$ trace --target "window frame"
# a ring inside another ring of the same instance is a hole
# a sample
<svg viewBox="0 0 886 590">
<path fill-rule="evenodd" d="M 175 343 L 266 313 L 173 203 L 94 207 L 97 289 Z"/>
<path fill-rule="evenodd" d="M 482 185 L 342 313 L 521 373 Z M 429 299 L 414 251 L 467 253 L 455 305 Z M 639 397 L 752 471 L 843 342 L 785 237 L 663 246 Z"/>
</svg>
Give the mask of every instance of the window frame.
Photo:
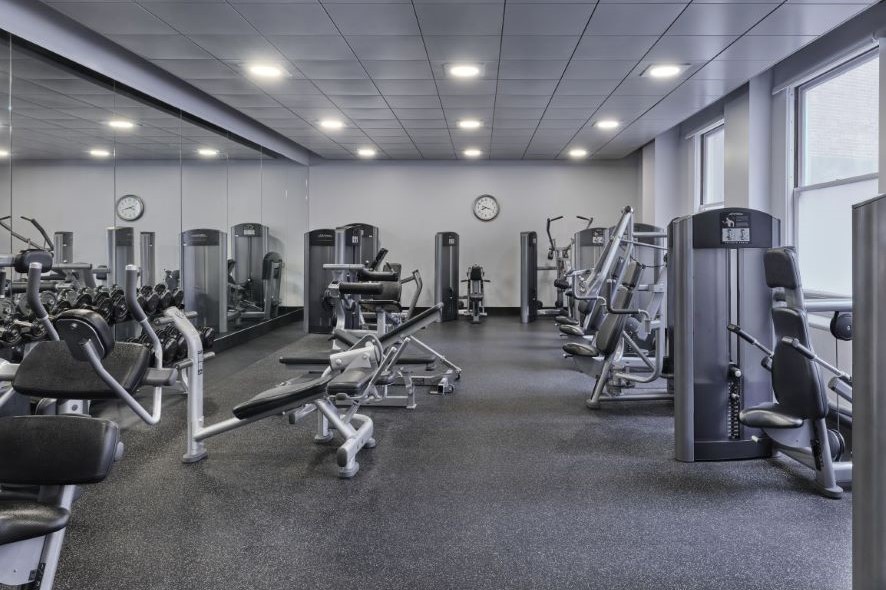
<svg viewBox="0 0 886 590">
<path fill-rule="evenodd" d="M 697 185 L 696 196 L 696 205 L 697 211 L 703 211 L 711 209 L 722 208 L 725 204 L 725 194 L 723 200 L 705 203 L 705 167 L 707 160 L 706 138 L 712 134 L 721 131 L 724 133 L 724 153 L 725 151 L 725 119 L 720 119 L 697 132 L 695 136 L 697 157 L 695 158 L 696 162 L 696 181 Z M 725 152 L 724 154 L 724 173 L 725 171 Z M 725 188 L 725 178 L 724 180 L 724 190 Z"/>
<path fill-rule="evenodd" d="M 872 49 L 856 55 L 830 67 L 811 78 L 793 87 L 794 101 L 794 187 L 794 195 L 798 194 L 797 189 L 805 190 L 837 184 L 846 184 L 866 180 L 877 176 L 876 172 L 829 180 L 811 184 L 804 184 L 806 176 L 805 163 L 805 143 L 806 131 L 805 122 L 806 118 L 804 97 L 808 91 L 828 82 L 862 65 L 879 57 L 879 49 Z"/>
</svg>

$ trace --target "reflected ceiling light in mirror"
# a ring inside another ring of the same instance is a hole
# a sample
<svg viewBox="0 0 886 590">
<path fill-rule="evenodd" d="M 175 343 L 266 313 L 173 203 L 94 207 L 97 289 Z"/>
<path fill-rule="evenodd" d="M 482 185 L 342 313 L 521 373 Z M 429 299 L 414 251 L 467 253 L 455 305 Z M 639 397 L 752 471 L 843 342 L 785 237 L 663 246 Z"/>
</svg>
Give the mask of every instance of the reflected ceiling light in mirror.
<svg viewBox="0 0 886 590">
<path fill-rule="evenodd" d="M 197 152 L 199 156 L 207 158 L 216 157 L 219 155 L 219 150 L 211 148 L 199 148 Z"/>
<path fill-rule="evenodd" d="M 644 76 L 659 79 L 664 79 L 676 77 L 687 67 L 682 64 L 658 64 L 649 66 L 642 74 Z"/>
<path fill-rule="evenodd" d="M 107 125 L 113 129 L 122 130 L 127 130 L 135 128 L 135 124 L 131 121 L 124 119 L 112 119 L 107 121 Z"/>
<path fill-rule="evenodd" d="M 341 120 L 335 119 L 324 119 L 319 122 L 320 126 L 325 129 L 330 130 L 339 130 L 343 128 L 344 124 Z"/>
<path fill-rule="evenodd" d="M 89 155 L 95 158 L 106 158 L 111 155 L 110 151 L 105 149 L 96 148 L 89 150 Z"/>
<path fill-rule="evenodd" d="M 588 157 L 588 151 L 583 148 L 574 148 L 568 151 L 568 156 L 573 159 L 582 159 Z"/>
<path fill-rule="evenodd" d="M 358 156 L 362 158 L 371 158 L 375 157 L 377 153 L 375 149 L 371 148 L 360 148 L 357 152 Z"/>
<path fill-rule="evenodd" d="M 446 72 L 450 77 L 463 79 L 476 78 L 481 74 L 481 65 L 461 63 L 463 64 L 447 64 L 445 67 Z"/>
<path fill-rule="evenodd" d="M 457 124 L 460 129 L 467 130 L 474 130 L 479 129 L 483 125 L 481 121 L 476 119 L 462 119 L 464 120 L 459 120 Z"/>
<path fill-rule="evenodd" d="M 279 79 L 286 75 L 286 71 L 277 66 L 269 64 L 264 64 L 256 63 L 248 66 L 248 72 L 255 77 L 265 79 Z"/>
<path fill-rule="evenodd" d="M 612 130 L 617 128 L 620 126 L 620 122 L 616 120 L 612 119 L 603 119 L 595 122 L 595 127 L 602 130 Z"/>
<path fill-rule="evenodd" d="M 5 158 L 9 157 L 10 153 L 8 150 L 0 150 L 0 158 Z"/>
<path fill-rule="evenodd" d="M 463 151 L 463 155 L 468 158 L 476 158 L 482 156 L 482 150 L 475 148 L 468 148 Z"/>
</svg>

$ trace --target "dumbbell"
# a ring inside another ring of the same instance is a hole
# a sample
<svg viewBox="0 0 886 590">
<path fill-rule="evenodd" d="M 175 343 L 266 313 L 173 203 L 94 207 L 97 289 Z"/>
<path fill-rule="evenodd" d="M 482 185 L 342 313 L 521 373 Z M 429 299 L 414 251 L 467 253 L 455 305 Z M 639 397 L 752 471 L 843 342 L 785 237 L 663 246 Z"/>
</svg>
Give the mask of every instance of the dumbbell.
<svg viewBox="0 0 886 590">
<path fill-rule="evenodd" d="M 172 305 L 173 305 L 179 308 L 183 308 L 184 296 L 184 292 L 180 289 L 176 288 L 171 290 L 172 301 Z"/>
<path fill-rule="evenodd" d="M 122 292 L 116 293 L 112 296 L 111 300 L 113 319 L 117 323 L 125 321 L 129 316 L 129 310 L 124 296 Z"/>
<path fill-rule="evenodd" d="M 199 329 L 201 341 L 204 350 L 212 350 L 216 336 L 216 332 L 214 328 L 208 326 Z"/>
<path fill-rule="evenodd" d="M 8 346 L 16 346 L 21 343 L 23 338 L 19 329 L 13 325 L 9 324 L 7 325 L 0 326 L 0 342 Z"/>
<path fill-rule="evenodd" d="M 83 309 L 87 306 L 91 306 L 94 300 L 92 293 L 88 290 L 84 288 L 80 293 L 76 295 L 73 303 L 73 307 Z"/>
<path fill-rule="evenodd" d="M 164 283 L 159 283 L 153 288 L 160 298 L 159 309 L 166 309 L 172 306 L 173 304 L 172 292 L 170 291 Z"/>
<path fill-rule="evenodd" d="M 150 315 L 155 314 L 160 304 L 160 300 L 159 296 L 149 284 L 141 288 L 138 298 L 138 302 L 145 312 Z"/>
</svg>

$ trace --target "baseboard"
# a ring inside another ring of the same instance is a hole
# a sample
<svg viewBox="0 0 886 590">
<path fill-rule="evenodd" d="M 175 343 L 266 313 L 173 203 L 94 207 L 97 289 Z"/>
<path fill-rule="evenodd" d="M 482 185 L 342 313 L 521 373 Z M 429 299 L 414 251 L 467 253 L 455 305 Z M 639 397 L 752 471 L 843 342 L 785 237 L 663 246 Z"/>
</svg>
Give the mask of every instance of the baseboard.
<svg viewBox="0 0 886 590">
<path fill-rule="evenodd" d="M 303 307 L 282 307 L 278 316 L 269 320 L 248 326 L 236 331 L 225 334 L 216 338 L 213 349 L 216 352 L 220 352 L 242 344 L 267 333 L 282 326 L 297 322 L 303 319 Z"/>
</svg>

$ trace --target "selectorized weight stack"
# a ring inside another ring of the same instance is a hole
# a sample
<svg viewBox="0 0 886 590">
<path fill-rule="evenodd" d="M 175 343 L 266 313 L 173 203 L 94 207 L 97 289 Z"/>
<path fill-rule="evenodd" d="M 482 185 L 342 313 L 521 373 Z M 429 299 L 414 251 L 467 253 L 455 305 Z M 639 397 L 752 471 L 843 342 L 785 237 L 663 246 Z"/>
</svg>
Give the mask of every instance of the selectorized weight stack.
<svg viewBox="0 0 886 590">
<path fill-rule="evenodd" d="M 110 227 L 107 229 L 108 245 L 108 263 L 109 275 L 107 279 L 107 284 L 124 284 L 126 266 L 135 264 L 135 231 L 133 227 Z"/>
<path fill-rule="evenodd" d="M 269 252 L 269 239 L 268 228 L 262 224 L 252 223 L 240 223 L 231 228 L 233 256 L 235 263 L 233 273 L 235 282 L 239 285 L 245 285 L 247 289 L 245 297 L 254 303 L 261 303 L 265 301 L 263 274 L 262 270 L 265 255 Z"/>
<path fill-rule="evenodd" d="M 459 235 L 454 232 L 438 232 L 435 237 L 435 303 L 442 303 L 443 305 L 441 321 L 452 321 L 458 319 L 459 288 Z"/>
<path fill-rule="evenodd" d="M 218 333 L 226 333 L 228 325 L 227 304 L 228 285 L 227 280 L 227 236 L 225 232 L 213 229 L 194 229 L 183 232 L 181 236 L 181 278 L 185 309 L 197 313 L 195 324 L 214 328 Z"/>
<path fill-rule="evenodd" d="M 520 315 L 522 323 L 529 323 L 537 320 L 539 307 L 538 296 L 538 284 L 537 233 L 533 231 L 520 233 L 520 251 L 521 255 L 520 270 Z"/>
<path fill-rule="evenodd" d="M 155 232 L 140 232 L 140 246 L 139 251 L 141 278 L 141 285 L 153 285 L 156 281 L 156 236 Z"/>
<path fill-rule="evenodd" d="M 317 229 L 305 233 L 304 290 L 304 306 L 305 328 L 308 333 L 327 334 L 331 333 L 335 324 L 335 311 L 334 307 L 325 303 L 327 290 L 334 277 L 334 272 L 324 268 L 324 264 L 333 264 L 335 260 L 335 247 L 336 231 L 332 229 Z"/>
<path fill-rule="evenodd" d="M 773 299 L 765 281 L 763 255 L 767 249 L 779 245 L 780 222 L 766 213 L 750 209 L 726 208 L 678 218 L 671 222 L 668 232 L 667 318 L 673 375 L 669 382 L 675 401 L 675 453 L 678 461 L 700 461 L 746 459 L 767 456 L 772 452 L 767 440 L 755 440 L 761 431 L 741 425 L 738 418 L 742 409 L 772 400 L 771 375 L 760 365 L 759 356 L 750 345 L 727 330 L 728 324 L 735 324 L 756 335 L 763 345 L 771 348 L 772 330 L 770 312 Z"/>
</svg>

